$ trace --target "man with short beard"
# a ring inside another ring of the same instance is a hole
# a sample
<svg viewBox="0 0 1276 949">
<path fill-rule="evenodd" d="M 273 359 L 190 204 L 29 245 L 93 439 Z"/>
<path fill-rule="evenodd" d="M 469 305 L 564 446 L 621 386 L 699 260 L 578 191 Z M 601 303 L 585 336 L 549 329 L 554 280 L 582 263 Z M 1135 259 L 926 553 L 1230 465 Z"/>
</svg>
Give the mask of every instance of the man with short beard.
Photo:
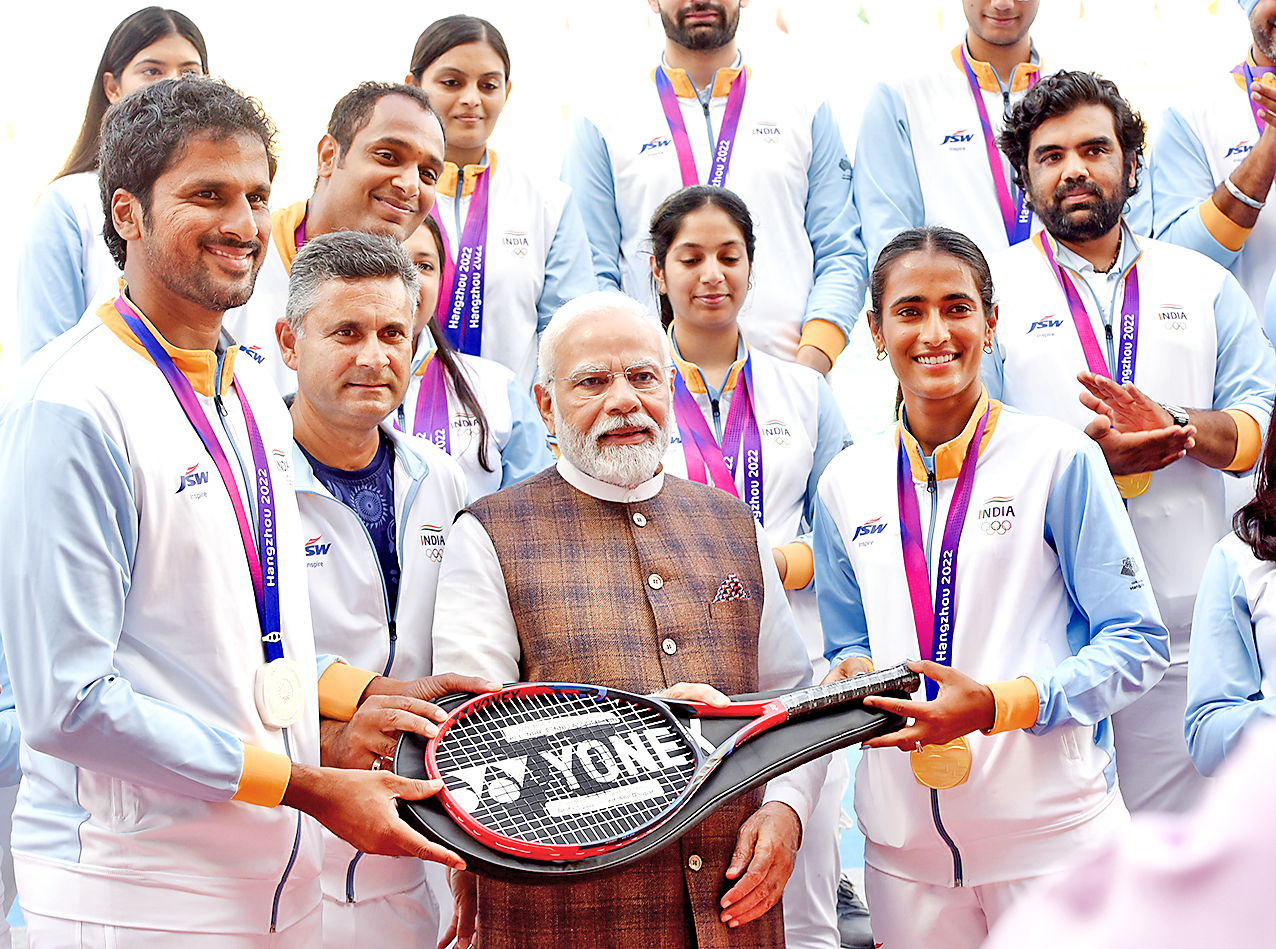
<svg viewBox="0 0 1276 949">
<path fill-rule="evenodd" d="M 829 104 L 788 74 L 747 69 L 734 39 L 741 11 L 749 0 L 647 0 L 665 28 L 664 58 L 639 78 L 606 82 L 607 100 L 578 120 L 563 162 L 562 179 L 572 187 L 589 236 L 600 288 L 620 290 L 655 309 L 646 245 L 651 215 L 664 199 L 685 185 L 706 184 L 727 187 L 744 199 L 759 225 L 753 298 L 739 317 L 750 344 L 772 355 L 827 372 L 841 350 L 863 304 L 866 268 L 851 191 L 851 164 Z"/>
<path fill-rule="evenodd" d="M 540 410 L 563 452 L 556 467 L 476 501 L 455 522 L 441 570 L 434 625 L 434 661 L 440 667 L 479 671 L 496 680 L 595 682 L 638 693 L 718 696 L 705 682 L 724 693 L 798 687 L 812 676 L 765 536 L 741 501 L 712 487 L 663 475 L 660 465 L 672 431 L 672 378 L 663 336 L 641 305 L 616 293 L 595 293 L 576 299 L 557 312 L 542 339 L 537 394 Z M 485 878 L 477 880 L 479 944 L 485 949 L 592 949 L 596 946 L 689 947 L 777 947 L 785 945 L 779 899 L 827 764 L 822 758 L 726 805 L 675 844 L 618 872 L 591 880 L 525 887 Z M 462 895 L 473 878 L 453 882 Z"/>
<path fill-rule="evenodd" d="M 983 374 L 990 396 L 1028 413 L 1052 416 L 1082 428 L 1100 445 L 1123 496 L 1147 563 L 1147 578 L 1131 565 L 1130 584 L 1150 583 L 1171 638 L 1171 666 L 1157 686 L 1113 718 L 1121 790 L 1130 810 L 1184 810 L 1197 798 L 1205 782 L 1189 761 L 1184 736 L 1187 658 L 1194 600 L 1208 554 L 1229 527 L 1223 472 L 1243 473 L 1254 465 L 1272 409 L 1276 356 L 1263 336 L 1246 293 L 1228 271 L 1199 253 L 1132 234 L 1120 211 L 1138 183 L 1145 127 L 1112 83 L 1086 72 L 1060 72 L 1038 83 L 1010 113 L 1000 143 L 1045 231 L 989 260 L 999 296 L 999 321 L 992 355 L 984 360 Z"/>
<path fill-rule="evenodd" d="M 1252 42 L 1244 59 L 1228 71 L 1219 71 L 1165 111 L 1155 148 L 1156 173 L 1152 182 L 1156 237 L 1203 253 L 1230 270 L 1246 290 L 1255 308 L 1261 310 L 1276 264 L 1276 212 L 1263 212 L 1276 172 L 1276 129 L 1268 122 L 1276 107 L 1276 0 L 1240 0 L 1248 17 Z"/>
</svg>

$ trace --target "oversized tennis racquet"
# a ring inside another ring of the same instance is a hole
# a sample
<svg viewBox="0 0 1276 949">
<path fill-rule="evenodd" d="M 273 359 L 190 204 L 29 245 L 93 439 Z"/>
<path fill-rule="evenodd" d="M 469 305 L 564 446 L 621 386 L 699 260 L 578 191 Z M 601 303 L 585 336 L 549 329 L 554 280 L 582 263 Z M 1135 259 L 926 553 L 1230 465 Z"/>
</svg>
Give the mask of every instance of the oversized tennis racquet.
<svg viewBox="0 0 1276 949">
<path fill-rule="evenodd" d="M 445 782 L 438 799 L 450 817 L 477 841 L 495 850 L 529 859 L 549 861 L 576 860 L 611 851 L 650 833 L 678 811 L 737 747 L 782 722 L 839 707 L 882 692 L 913 692 L 920 686 L 919 674 L 901 666 L 760 701 L 734 702 L 723 708 L 683 700 L 661 699 L 590 685 L 533 683 L 515 685 L 471 699 L 455 709 L 426 746 L 426 773 Z M 697 717 L 755 717 L 707 754 L 672 712 L 671 706 Z"/>
</svg>

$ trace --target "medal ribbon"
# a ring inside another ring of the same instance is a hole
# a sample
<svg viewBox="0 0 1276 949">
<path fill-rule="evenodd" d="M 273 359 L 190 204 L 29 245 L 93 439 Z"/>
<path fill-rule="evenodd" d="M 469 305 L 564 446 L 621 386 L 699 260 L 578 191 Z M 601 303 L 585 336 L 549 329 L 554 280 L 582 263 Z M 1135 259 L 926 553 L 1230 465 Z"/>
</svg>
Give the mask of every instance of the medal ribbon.
<svg viewBox="0 0 1276 949">
<path fill-rule="evenodd" d="M 716 187 L 724 187 L 742 110 L 747 84 L 746 69 L 742 66 L 730 87 L 724 114 L 711 160 L 711 169 L 706 184 Z M 677 97 L 662 64 L 655 69 L 655 80 L 658 93 L 678 159 L 683 186 L 687 187 L 700 183 L 690 142 Z"/>
<path fill-rule="evenodd" d="M 760 429 L 756 420 L 752 396 L 751 354 L 745 361 L 729 411 L 721 445 L 716 440 L 701 410 L 675 365 L 674 390 L 674 410 L 681 436 L 689 479 L 708 485 L 710 476 L 715 487 L 740 497 L 735 478 L 738 467 L 743 464 L 744 501 L 748 504 L 758 522 L 764 525 L 763 474 Z M 741 463 L 741 445 L 744 459 Z"/>
<path fill-rule="evenodd" d="M 450 422 L 447 395 L 447 386 L 441 361 L 437 356 L 437 352 L 432 352 L 425 357 L 425 364 L 417 371 L 421 378 L 416 404 L 412 429 L 412 435 L 426 435 L 437 447 L 450 454 Z"/>
<path fill-rule="evenodd" d="M 1120 334 L 1117 343 L 1117 364 L 1115 373 L 1109 370 L 1103 351 L 1095 336 L 1089 316 L 1074 284 L 1057 261 L 1050 243 L 1041 232 L 1034 240 L 1038 248 L 1043 254 L 1066 296 L 1074 325 L 1090 371 L 1112 379 L 1120 385 L 1133 382 L 1137 360 L 1138 334 L 1140 297 L 1136 263 L 1130 267 L 1126 275 L 1120 322 Z"/>
<path fill-rule="evenodd" d="M 460 236 L 456 258 L 453 262 L 444 237 L 444 286 L 451 286 L 442 323 L 446 338 L 458 351 L 479 356 L 481 347 L 485 281 L 485 257 L 489 204 L 490 166 L 485 166 L 477 173 L 464 228 Z M 459 202 L 463 188 L 463 172 L 459 172 L 457 198 Z M 446 233 L 440 220 L 440 232 Z M 437 206 L 433 211 L 438 221 Z M 451 281 L 446 280 L 451 269 Z"/>
<path fill-rule="evenodd" d="M 267 662 L 283 658 L 280 624 L 275 508 L 272 483 L 263 440 L 240 386 L 232 382 L 244 415 L 256 477 L 257 510 L 260 530 L 255 538 L 226 455 L 190 383 L 141 318 L 121 294 L 114 302 L 116 310 L 147 351 L 168 383 L 182 409 L 210 455 L 223 481 L 235 512 L 254 590 Z"/>
<path fill-rule="evenodd" d="M 987 153 L 988 160 L 1008 242 L 1012 246 L 1030 237 L 1032 212 L 1025 202 L 1023 191 L 1012 192 L 1012 188 L 1006 177 L 1001 154 L 996 143 L 996 139 L 978 80 L 967 58 L 964 42 L 960 48 L 960 57 L 977 109 Z M 1038 74 L 1034 73 L 1029 80 L 1029 89 L 1037 82 Z"/>
<path fill-rule="evenodd" d="M 1245 78 L 1245 93 L 1248 98 L 1256 78 L 1265 75 L 1276 74 L 1276 68 L 1270 67 L 1252 67 L 1247 59 L 1230 70 L 1234 74 Z M 1267 127 L 1260 117 L 1260 106 L 1249 97 L 1249 104 L 1260 136 Z"/>
<path fill-rule="evenodd" d="M 992 405 L 981 416 L 965 456 L 945 523 L 936 575 L 935 593 L 932 601 L 918 502 L 903 432 L 899 436 L 897 478 L 897 498 L 900 521 L 902 555 L 921 657 L 946 666 L 951 666 L 952 638 L 956 614 L 955 585 L 960 537 L 972 496 L 974 476 L 981 442 Z M 932 701 L 937 697 L 938 683 L 926 678 L 927 699 Z"/>
</svg>

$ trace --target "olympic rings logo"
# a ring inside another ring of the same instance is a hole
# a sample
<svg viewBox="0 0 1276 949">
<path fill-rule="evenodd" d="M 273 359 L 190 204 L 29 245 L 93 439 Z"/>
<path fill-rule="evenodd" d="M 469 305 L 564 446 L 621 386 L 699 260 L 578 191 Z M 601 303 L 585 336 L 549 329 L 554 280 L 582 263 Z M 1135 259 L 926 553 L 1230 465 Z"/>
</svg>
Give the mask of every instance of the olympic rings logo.
<svg viewBox="0 0 1276 949">
<path fill-rule="evenodd" d="M 1014 523 L 1009 519 L 1005 519 L 997 520 L 984 520 L 981 525 L 984 531 L 990 535 L 1003 535 L 1009 532 Z"/>
</svg>

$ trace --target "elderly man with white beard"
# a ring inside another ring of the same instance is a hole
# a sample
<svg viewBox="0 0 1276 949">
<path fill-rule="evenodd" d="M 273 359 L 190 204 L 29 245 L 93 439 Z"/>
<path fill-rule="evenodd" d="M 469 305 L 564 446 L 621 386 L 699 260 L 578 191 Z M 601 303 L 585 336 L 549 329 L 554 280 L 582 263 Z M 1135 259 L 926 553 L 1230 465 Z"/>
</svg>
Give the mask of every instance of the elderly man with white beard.
<svg viewBox="0 0 1276 949">
<path fill-rule="evenodd" d="M 641 304 L 605 291 L 578 298 L 557 312 L 542 338 L 537 396 L 540 411 L 563 452 L 555 468 L 477 501 L 456 519 L 442 566 L 434 624 L 435 666 L 503 681 L 574 681 L 723 702 L 723 694 L 798 687 L 810 680 L 810 664 L 792 619 L 767 539 L 744 504 L 723 491 L 663 474 L 660 465 L 673 429 L 671 368 L 664 338 Z M 726 805 L 673 846 L 612 874 L 582 882 L 523 886 L 484 878 L 477 882 L 477 935 L 483 948 L 633 946 L 651 949 L 784 946 L 779 902 L 828 761 L 822 758 Z M 475 882 L 463 874 L 456 881 L 462 947 L 470 943 L 466 917 Z"/>
</svg>

